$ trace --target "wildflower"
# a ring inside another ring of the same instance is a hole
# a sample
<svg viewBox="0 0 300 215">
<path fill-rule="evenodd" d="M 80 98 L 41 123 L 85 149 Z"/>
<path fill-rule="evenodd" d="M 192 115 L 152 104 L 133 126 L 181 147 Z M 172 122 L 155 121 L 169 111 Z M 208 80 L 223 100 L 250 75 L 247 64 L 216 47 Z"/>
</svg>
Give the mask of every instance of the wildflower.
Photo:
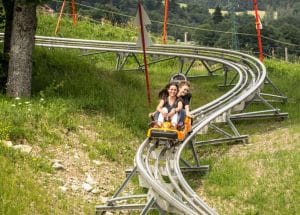
<svg viewBox="0 0 300 215">
<path fill-rule="evenodd" d="M 13 104 L 10 106 L 14 107 L 17 105 Z"/>
<path fill-rule="evenodd" d="M 26 106 L 27 105 L 31 103 L 28 101 L 25 102 Z"/>
<path fill-rule="evenodd" d="M 18 97 L 15 97 L 15 100 L 20 100 L 22 98 Z"/>
</svg>

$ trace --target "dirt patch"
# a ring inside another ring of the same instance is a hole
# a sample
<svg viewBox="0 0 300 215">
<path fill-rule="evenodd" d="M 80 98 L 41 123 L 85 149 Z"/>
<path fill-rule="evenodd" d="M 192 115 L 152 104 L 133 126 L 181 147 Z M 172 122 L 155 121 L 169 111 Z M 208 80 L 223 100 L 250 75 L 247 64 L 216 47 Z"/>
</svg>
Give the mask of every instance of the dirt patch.
<svg viewBox="0 0 300 215">
<path fill-rule="evenodd" d="M 52 145 L 42 150 L 48 156 L 45 156 L 49 161 L 55 170 L 53 174 L 44 173 L 40 176 L 39 181 L 46 186 L 48 190 L 61 193 L 72 202 L 75 198 L 80 205 L 74 205 L 79 214 L 84 214 L 84 207 L 91 203 L 91 209 L 93 212 L 95 204 L 104 204 L 108 198 L 110 198 L 119 186 L 125 179 L 125 171 L 126 167 L 117 162 L 113 162 L 103 157 L 98 158 L 96 161 L 89 158 L 88 151 L 85 144 L 80 143 L 79 135 L 71 132 L 68 132 L 65 136 L 65 144 L 56 146 Z M 90 138 L 97 138 L 97 134 L 94 134 L 93 132 L 83 129 L 79 132 L 84 132 Z M 55 168 L 55 163 L 61 164 L 60 168 Z M 42 153 L 39 149 L 38 153 Z"/>
</svg>

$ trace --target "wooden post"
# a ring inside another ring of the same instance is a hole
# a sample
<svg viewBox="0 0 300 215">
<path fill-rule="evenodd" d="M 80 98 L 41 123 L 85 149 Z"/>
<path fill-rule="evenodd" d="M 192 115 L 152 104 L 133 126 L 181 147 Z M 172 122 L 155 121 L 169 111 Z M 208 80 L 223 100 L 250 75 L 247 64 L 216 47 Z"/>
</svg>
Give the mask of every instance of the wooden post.
<svg viewBox="0 0 300 215">
<path fill-rule="evenodd" d="M 64 0 L 62 4 L 58 19 L 55 30 L 55 36 L 57 34 L 59 26 L 62 16 L 63 11 L 65 6 L 65 1 L 67 0 Z"/>
<path fill-rule="evenodd" d="M 275 58 L 275 49 L 273 48 L 272 47 L 271 52 L 272 58 Z"/>
<path fill-rule="evenodd" d="M 142 13 L 142 6 L 141 1 L 139 1 L 138 6 L 139 19 L 140 23 L 141 37 L 143 53 L 144 63 L 145 72 L 146 82 L 147 95 L 148 101 L 149 106 L 151 103 L 150 88 L 148 72 L 148 67 L 146 53 L 145 35 L 144 29 L 144 25 Z"/>
<path fill-rule="evenodd" d="M 162 37 L 162 44 L 166 44 L 167 40 L 167 26 L 168 16 L 169 0 L 165 0 L 164 16 L 163 32 Z"/>
<path fill-rule="evenodd" d="M 188 32 L 184 32 L 184 41 L 185 45 L 187 45 L 188 39 L 187 38 Z"/>
</svg>

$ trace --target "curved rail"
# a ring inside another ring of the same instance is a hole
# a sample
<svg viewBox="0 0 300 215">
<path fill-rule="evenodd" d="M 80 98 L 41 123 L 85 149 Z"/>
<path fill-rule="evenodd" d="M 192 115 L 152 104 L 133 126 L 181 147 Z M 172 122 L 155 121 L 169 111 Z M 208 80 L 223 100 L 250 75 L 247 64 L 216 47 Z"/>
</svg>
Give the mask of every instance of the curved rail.
<svg viewBox="0 0 300 215">
<path fill-rule="evenodd" d="M 215 210 L 210 207 L 196 194 L 185 180 L 180 167 L 180 158 L 184 149 L 195 137 L 203 129 L 217 118 L 228 113 L 237 105 L 248 100 L 262 88 L 266 75 L 266 70 L 264 66 L 258 59 L 246 54 L 234 51 L 215 48 L 188 46 L 166 45 L 154 45 L 148 48 L 147 54 L 196 59 L 218 63 L 224 65 L 237 73 L 239 78 L 235 86 L 223 95 L 209 103 L 192 111 L 196 118 L 192 126 L 193 130 L 181 145 L 172 148 L 172 151 L 163 146 L 158 147 L 148 138 L 140 145 L 135 156 L 135 161 L 137 169 L 140 175 L 146 182 L 149 185 L 152 196 L 157 199 L 159 198 L 162 205 L 166 208 L 175 213 L 186 214 L 218 214 Z M 114 52 L 119 53 L 129 53 L 140 54 L 143 52 L 137 48 L 135 43 L 104 41 L 88 40 L 64 38 L 52 37 L 36 36 L 35 42 L 37 46 L 60 48 L 82 49 L 88 50 Z M 164 176 L 169 178 L 170 185 L 167 185 L 166 180 Z M 153 158 L 152 154 L 156 150 L 157 156 Z M 0 34 L 0 40 L 3 40 L 3 34 Z"/>
<path fill-rule="evenodd" d="M 186 145 L 198 132 L 202 128 L 207 124 L 203 124 L 200 128 L 198 125 L 202 120 L 193 125 L 195 128 L 195 125 L 197 129 L 194 128 L 194 131 L 182 145 L 176 153 L 176 157 L 175 155 L 174 158 L 167 157 L 166 168 L 168 172 L 169 178 L 176 192 L 170 190 L 171 196 L 175 196 L 182 199 L 197 214 L 216 214 L 216 212 L 211 208 L 189 187 L 181 173 L 179 165 L 180 153 L 177 152 L 181 151 Z M 210 57 L 196 56 L 191 56 L 186 54 L 185 57 L 192 57 L 201 59 L 210 60 L 221 63 L 230 67 L 239 73 L 240 78 L 237 85 L 227 94 L 212 102 L 205 108 L 201 110 L 204 111 L 209 108 L 215 106 L 215 109 L 234 97 L 239 93 L 243 92 L 246 87 L 247 87 L 246 83 L 248 83 L 248 75 L 247 71 L 231 63 L 231 62 L 219 59 L 215 59 Z M 144 152 L 146 145 L 142 144 L 136 154 L 135 158 L 137 167 L 141 175 L 147 182 L 154 191 L 164 198 L 164 193 L 166 189 L 163 192 L 163 187 L 157 185 L 155 180 L 152 180 L 150 175 L 145 173 L 151 171 L 150 169 L 146 167 L 142 161 L 144 159 L 149 159 L 149 156 L 144 156 Z M 191 214 L 191 212 L 186 212 L 188 211 L 175 201 L 166 197 L 167 201 L 180 212 L 186 214 Z M 192 112 L 197 116 L 200 112 L 197 109 Z M 174 166 L 173 173 L 177 173 L 173 176 L 171 171 L 170 166 Z M 178 161 L 177 165 L 171 165 L 172 161 Z M 171 55 L 175 56 L 178 55 L 174 53 Z M 219 115 L 224 112 L 217 114 Z"/>
</svg>

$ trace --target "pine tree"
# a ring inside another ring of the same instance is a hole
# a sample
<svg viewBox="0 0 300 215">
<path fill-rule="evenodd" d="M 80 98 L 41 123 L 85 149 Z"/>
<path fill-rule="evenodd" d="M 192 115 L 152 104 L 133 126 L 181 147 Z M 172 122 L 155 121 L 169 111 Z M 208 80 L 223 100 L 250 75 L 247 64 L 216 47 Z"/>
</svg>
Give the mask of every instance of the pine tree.
<svg viewBox="0 0 300 215">
<path fill-rule="evenodd" d="M 218 5 L 215 9 L 214 13 L 213 14 L 213 20 L 215 24 L 217 24 L 221 22 L 222 22 L 223 18 L 221 11 L 221 9 Z"/>
</svg>

